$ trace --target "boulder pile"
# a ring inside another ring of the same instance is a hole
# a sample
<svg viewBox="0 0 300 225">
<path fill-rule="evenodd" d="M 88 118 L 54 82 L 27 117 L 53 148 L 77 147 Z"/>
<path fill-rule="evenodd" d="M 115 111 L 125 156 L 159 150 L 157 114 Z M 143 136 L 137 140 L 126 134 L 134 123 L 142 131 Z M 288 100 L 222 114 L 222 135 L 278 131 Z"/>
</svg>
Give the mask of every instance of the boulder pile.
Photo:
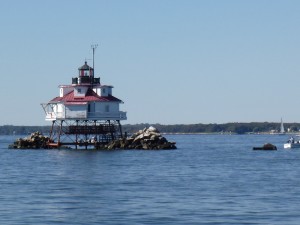
<svg viewBox="0 0 300 225">
<path fill-rule="evenodd" d="M 125 149 L 137 149 L 148 150 L 171 149 L 176 149 L 176 142 L 170 142 L 164 137 L 160 133 L 156 128 L 150 126 L 149 128 L 145 128 L 135 133 L 130 137 L 123 138 L 111 141 L 107 144 L 95 143 L 95 149 L 104 150 Z M 52 142 L 49 137 L 44 136 L 39 132 L 33 132 L 30 136 L 23 138 L 18 138 L 13 144 L 9 145 L 9 149 L 49 149 L 48 143 Z"/>
<path fill-rule="evenodd" d="M 118 149 L 138 149 L 149 150 L 170 149 L 176 149 L 176 143 L 174 142 L 170 142 L 164 137 L 163 137 L 157 129 L 151 126 L 149 128 L 145 128 L 132 135 L 131 137 L 127 138 L 118 139 L 110 142 L 110 143 L 105 146 L 105 149 L 109 150 Z"/>
<path fill-rule="evenodd" d="M 9 148 L 12 149 L 43 149 L 47 148 L 47 144 L 50 140 L 50 138 L 42 135 L 40 132 L 35 132 L 30 135 L 30 136 L 23 138 L 18 138 L 13 144 L 9 145 Z"/>
</svg>

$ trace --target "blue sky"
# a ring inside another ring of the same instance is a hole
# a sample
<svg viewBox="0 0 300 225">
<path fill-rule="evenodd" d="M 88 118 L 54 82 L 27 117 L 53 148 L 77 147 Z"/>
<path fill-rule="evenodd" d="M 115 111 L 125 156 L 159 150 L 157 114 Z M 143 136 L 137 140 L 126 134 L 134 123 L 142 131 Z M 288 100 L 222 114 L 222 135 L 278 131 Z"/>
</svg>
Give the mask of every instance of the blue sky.
<svg viewBox="0 0 300 225">
<path fill-rule="evenodd" d="M 123 124 L 148 123 L 175 124 L 245 122 L 279 122 L 281 117 L 286 122 L 300 122 L 300 107 L 298 100 L 300 77 L 300 27 L 300 1 L 284 0 L 253 0 L 249 1 L 233 0 L 186 0 L 130 0 L 124 1 L 84 0 L 20 1 L 1 1 L 0 16 L 1 33 L 0 40 L 1 91 L 2 99 L 0 125 L 47 125 L 40 103 L 47 102 L 58 95 L 58 84 L 71 84 L 71 78 L 77 75 L 77 69 L 87 60 L 92 66 L 92 55 L 91 44 L 98 43 L 95 58 L 95 71 L 102 83 L 114 86 L 113 94 L 125 102 L 120 108 L 127 112 L 128 120 Z"/>
</svg>

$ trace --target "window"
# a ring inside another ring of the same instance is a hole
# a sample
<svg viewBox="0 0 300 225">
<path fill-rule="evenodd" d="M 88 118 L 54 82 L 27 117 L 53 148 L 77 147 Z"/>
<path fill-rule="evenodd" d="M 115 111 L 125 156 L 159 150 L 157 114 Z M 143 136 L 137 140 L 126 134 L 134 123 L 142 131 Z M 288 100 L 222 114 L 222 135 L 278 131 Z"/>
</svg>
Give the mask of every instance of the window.
<svg viewBox="0 0 300 225">
<path fill-rule="evenodd" d="M 109 112 L 109 105 L 105 105 L 105 112 Z"/>
<path fill-rule="evenodd" d="M 106 89 L 104 87 L 103 91 L 104 95 L 106 93 Z"/>
<path fill-rule="evenodd" d="M 81 89 L 80 88 L 76 90 L 78 91 L 76 92 L 81 93 Z"/>
</svg>

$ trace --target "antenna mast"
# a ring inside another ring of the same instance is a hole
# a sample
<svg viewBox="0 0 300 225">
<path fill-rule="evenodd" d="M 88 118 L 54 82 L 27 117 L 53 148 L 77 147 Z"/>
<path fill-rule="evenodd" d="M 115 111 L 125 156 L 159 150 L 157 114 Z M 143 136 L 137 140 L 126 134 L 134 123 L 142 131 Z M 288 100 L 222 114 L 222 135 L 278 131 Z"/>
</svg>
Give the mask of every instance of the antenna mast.
<svg viewBox="0 0 300 225">
<path fill-rule="evenodd" d="M 98 45 L 99 44 L 95 44 L 91 45 L 91 47 L 93 51 L 93 77 L 95 73 L 94 62 L 94 57 L 95 51 Z"/>
</svg>

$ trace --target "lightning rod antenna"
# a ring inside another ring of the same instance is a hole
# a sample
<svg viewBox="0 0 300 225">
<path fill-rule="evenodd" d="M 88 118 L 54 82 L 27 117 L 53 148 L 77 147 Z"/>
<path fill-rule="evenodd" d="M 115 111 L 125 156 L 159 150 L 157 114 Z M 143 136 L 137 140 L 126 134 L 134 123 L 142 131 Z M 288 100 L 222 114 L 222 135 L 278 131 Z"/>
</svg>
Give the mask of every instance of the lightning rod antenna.
<svg viewBox="0 0 300 225">
<path fill-rule="evenodd" d="M 91 45 L 91 47 L 93 51 L 93 77 L 95 73 L 94 62 L 94 57 L 95 51 L 98 45 L 99 44 L 95 44 Z"/>
</svg>

